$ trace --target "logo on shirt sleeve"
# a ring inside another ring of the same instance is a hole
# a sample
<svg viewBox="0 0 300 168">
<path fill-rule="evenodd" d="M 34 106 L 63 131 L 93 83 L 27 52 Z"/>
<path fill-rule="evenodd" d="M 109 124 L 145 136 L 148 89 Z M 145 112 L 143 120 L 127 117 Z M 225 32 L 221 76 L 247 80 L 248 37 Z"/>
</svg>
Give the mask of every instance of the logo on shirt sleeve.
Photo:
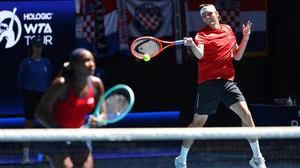
<svg viewBox="0 0 300 168">
<path fill-rule="evenodd" d="M 87 104 L 93 104 L 94 102 L 94 97 L 92 97 L 87 100 Z"/>
</svg>

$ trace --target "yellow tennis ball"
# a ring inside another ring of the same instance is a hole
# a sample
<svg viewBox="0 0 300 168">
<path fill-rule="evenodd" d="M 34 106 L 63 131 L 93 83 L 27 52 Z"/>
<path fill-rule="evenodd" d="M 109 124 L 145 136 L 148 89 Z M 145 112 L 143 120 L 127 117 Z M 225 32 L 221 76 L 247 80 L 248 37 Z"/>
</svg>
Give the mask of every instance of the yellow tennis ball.
<svg viewBox="0 0 300 168">
<path fill-rule="evenodd" d="M 148 60 L 149 62 L 151 58 L 150 57 L 148 54 L 144 54 L 143 57 L 144 61 L 148 62 Z"/>
</svg>

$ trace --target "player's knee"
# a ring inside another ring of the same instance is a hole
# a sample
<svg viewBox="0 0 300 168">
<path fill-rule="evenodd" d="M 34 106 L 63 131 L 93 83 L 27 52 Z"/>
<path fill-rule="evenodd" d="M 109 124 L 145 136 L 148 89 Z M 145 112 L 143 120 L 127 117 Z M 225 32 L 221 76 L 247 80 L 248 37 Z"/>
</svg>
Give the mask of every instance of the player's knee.
<svg viewBox="0 0 300 168">
<path fill-rule="evenodd" d="M 203 127 L 204 123 L 202 120 L 194 120 L 192 124 L 192 127 Z"/>
<path fill-rule="evenodd" d="M 49 157 L 47 158 L 51 166 L 51 168 L 69 168 L 73 167 L 73 164 L 70 158 L 69 157 L 65 157 L 57 156 L 55 157 Z"/>
<path fill-rule="evenodd" d="M 242 114 L 241 117 L 242 119 L 249 120 L 252 118 L 251 112 L 249 110 L 245 110 Z"/>
<path fill-rule="evenodd" d="M 68 157 L 64 159 L 63 162 L 63 168 L 70 168 L 74 167 L 74 165 L 71 159 L 69 158 L 71 157 Z"/>
<path fill-rule="evenodd" d="M 94 164 L 92 154 L 89 154 L 86 160 L 83 165 L 83 168 L 94 168 Z"/>
<path fill-rule="evenodd" d="M 193 127 L 203 127 L 208 117 L 208 115 L 196 115 L 195 113 L 192 124 L 190 125 Z"/>
</svg>

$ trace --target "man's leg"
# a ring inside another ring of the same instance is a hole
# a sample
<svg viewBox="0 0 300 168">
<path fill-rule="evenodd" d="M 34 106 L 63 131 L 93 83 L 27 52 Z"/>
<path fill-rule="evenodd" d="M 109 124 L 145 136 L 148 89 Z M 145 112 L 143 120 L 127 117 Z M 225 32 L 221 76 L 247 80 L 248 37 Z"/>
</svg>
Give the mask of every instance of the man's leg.
<svg viewBox="0 0 300 168">
<path fill-rule="evenodd" d="M 186 163 L 187 155 L 189 150 L 193 144 L 194 143 L 194 139 L 185 139 L 187 140 L 183 140 L 181 151 L 179 156 L 178 161 L 181 163 Z M 202 115 L 194 114 L 194 118 L 192 123 L 188 126 L 191 127 L 203 127 L 203 126 L 207 120 L 208 116 L 209 115 Z"/>
<path fill-rule="evenodd" d="M 193 120 L 189 127 L 203 127 L 207 120 L 209 115 L 212 114 L 216 113 L 221 97 L 223 92 L 222 88 L 223 84 L 223 81 L 219 80 L 210 80 L 212 81 L 207 81 L 202 83 L 198 85 L 197 92 L 194 109 L 194 115 Z M 182 145 L 180 154 L 175 160 L 175 167 L 178 168 L 184 168 L 188 167 L 186 165 L 187 155 L 190 148 L 193 144 L 194 143 L 194 139 L 184 139 Z"/>
<path fill-rule="evenodd" d="M 241 119 L 243 128 L 244 127 L 255 127 L 255 126 L 250 110 L 249 110 L 246 102 L 244 101 L 240 101 L 230 106 L 230 107 Z M 253 167 L 261 168 L 265 168 L 265 161 L 260 150 L 259 142 L 257 138 L 251 138 L 253 139 L 248 139 L 248 141 L 252 150 L 253 154 L 253 158 L 250 161 L 250 165 Z"/>
<path fill-rule="evenodd" d="M 242 122 L 242 126 L 245 127 L 255 127 L 255 125 L 250 111 L 248 108 L 247 104 L 243 95 L 239 88 L 237 86 L 235 82 L 231 81 L 227 81 L 225 85 L 224 86 L 224 93 L 222 97 L 222 102 L 224 103 L 239 116 Z M 250 161 L 250 165 L 255 168 L 266 168 L 265 163 L 265 161 L 261 153 L 258 140 L 257 138 L 250 138 L 252 139 L 248 139 L 248 141 L 251 147 L 253 153 L 253 157 Z"/>
</svg>

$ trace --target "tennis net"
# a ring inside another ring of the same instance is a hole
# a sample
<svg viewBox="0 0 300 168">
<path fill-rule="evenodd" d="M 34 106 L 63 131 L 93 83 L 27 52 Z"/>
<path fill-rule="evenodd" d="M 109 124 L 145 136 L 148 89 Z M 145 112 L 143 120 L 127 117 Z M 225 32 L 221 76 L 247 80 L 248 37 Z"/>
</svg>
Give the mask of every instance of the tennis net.
<svg viewBox="0 0 300 168">
<path fill-rule="evenodd" d="M 174 158 L 180 154 L 181 143 L 183 139 L 194 139 L 196 140 L 188 155 L 188 167 L 227 168 L 249 167 L 248 163 L 252 156 L 251 148 L 245 138 L 251 138 L 258 137 L 262 153 L 266 159 L 267 167 L 276 168 L 293 168 L 300 167 L 300 129 L 297 127 L 258 127 L 254 128 L 236 127 L 218 127 L 196 128 L 178 128 L 111 128 L 89 129 L 0 129 L 0 142 L 1 146 L 0 155 L 0 167 L 22 167 L 22 143 L 26 141 L 31 142 L 30 152 L 30 156 L 32 163 L 27 167 L 50 167 L 48 162 L 41 157 L 40 151 L 51 150 L 58 154 L 60 151 L 55 142 L 67 143 L 67 142 L 92 140 L 94 162 L 96 167 L 114 168 L 123 167 L 163 168 L 174 167 Z"/>
</svg>

